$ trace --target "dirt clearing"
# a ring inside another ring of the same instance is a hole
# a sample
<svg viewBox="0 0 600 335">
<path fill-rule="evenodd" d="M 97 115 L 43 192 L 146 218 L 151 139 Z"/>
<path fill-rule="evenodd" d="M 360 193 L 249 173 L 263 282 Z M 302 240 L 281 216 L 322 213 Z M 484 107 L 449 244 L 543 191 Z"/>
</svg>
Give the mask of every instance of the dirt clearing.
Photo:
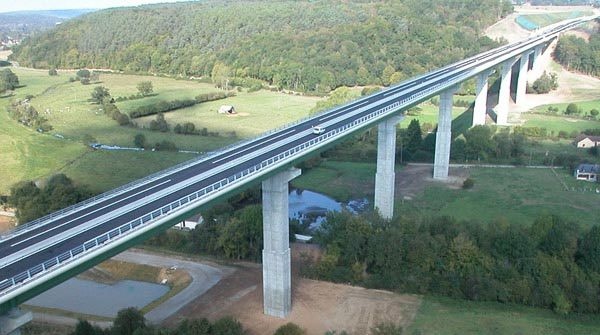
<svg viewBox="0 0 600 335">
<path fill-rule="evenodd" d="M 239 264 L 234 273 L 224 278 L 207 292 L 180 310 L 178 314 L 166 320 L 166 325 L 175 326 L 182 318 L 206 318 L 213 320 L 229 315 L 238 319 L 249 333 L 258 335 L 273 334 L 277 328 L 288 322 L 293 322 L 306 329 L 307 333 L 321 335 L 330 330 L 345 330 L 351 334 L 371 334 L 369 329 L 384 321 L 406 326 L 413 321 L 421 302 L 421 297 L 414 295 L 400 295 L 389 292 L 318 281 L 302 278 L 294 273 L 292 277 L 292 310 L 286 320 L 263 315 L 262 270 L 261 264 Z M 312 246 L 293 244 L 293 253 L 298 254 L 298 248 L 309 248 L 308 252 L 315 255 L 319 254 Z M 292 258 L 292 269 L 297 268 L 296 257 Z"/>
<path fill-rule="evenodd" d="M 433 174 L 433 166 L 430 164 L 408 164 L 398 171 L 396 173 L 395 195 L 396 199 L 411 200 L 430 185 L 443 183 L 450 188 L 457 189 L 461 188 L 465 179 L 469 177 L 468 169 L 460 167 L 450 167 L 449 172 L 448 179 L 445 181 L 434 180 L 432 176 Z"/>
<path fill-rule="evenodd" d="M 0 233 L 3 233 L 9 230 L 14 228 L 15 221 L 16 221 L 14 217 L 0 215 Z"/>
</svg>

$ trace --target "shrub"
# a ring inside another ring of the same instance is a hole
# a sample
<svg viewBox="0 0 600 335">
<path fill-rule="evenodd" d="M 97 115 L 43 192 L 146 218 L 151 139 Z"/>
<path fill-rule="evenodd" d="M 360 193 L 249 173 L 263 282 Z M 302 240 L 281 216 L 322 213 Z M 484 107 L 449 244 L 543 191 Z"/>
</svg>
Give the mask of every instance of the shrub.
<svg viewBox="0 0 600 335">
<path fill-rule="evenodd" d="M 305 330 L 304 330 L 297 325 L 291 322 L 279 327 L 275 332 L 274 335 L 302 335 L 306 334 Z"/>
<path fill-rule="evenodd" d="M 462 187 L 464 189 L 469 189 L 473 188 L 474 184 L 474 180 L 470 178 L 468 178 L 464 180 Z"/>
</svg>

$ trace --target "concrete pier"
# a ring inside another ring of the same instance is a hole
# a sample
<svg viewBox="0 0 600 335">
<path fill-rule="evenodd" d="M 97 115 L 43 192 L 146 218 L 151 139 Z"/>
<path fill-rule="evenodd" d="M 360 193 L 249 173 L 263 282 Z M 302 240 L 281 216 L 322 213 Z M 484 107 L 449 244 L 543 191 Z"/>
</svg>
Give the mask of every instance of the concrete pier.
<svg viewBox="0 0 600 335">
<path fill-rule="evenodd" d="M 375 186 L 374 207 L 384 219 L 392 220 L 394 205 L 395 167 L 396 135 L 396 127 L 402 118 L 399 117 L 393 117 L 378 124 L 378 135 L 377 168 Z"/>
<path fill-rule="evenodd" d="M 528 80 L 531 84 L 532 83 L 541 76 L 542 62 L 542 54 L 544 47 L 543 45 L 538 45 L 534 50 L 531 69 L 528 73 Z"/>
<path fill-rule="evenodd" d="M 517 85 L 516 92 L 515 103 L 521 103 L 525 98 L 526 94 L 527 80 L 528 76 L 529 58 L 530 53 L 526 52 L 520 56 L 519 72 L 517 80 Z"/>
<path fill-rule="evenodd" d="M 286 317 L 289 313 L 291 308 L 291 275 L 290 262 L 288 196 L 289 191 L 288 182 L 301 174 L 301 170 L 293 168 L 279 173 L 262 182 L 263 218 L 263 236 L 264 240 L 263 259 L 263 305 L 265 314 L 282 318 Z"/>
<path fill-rule="evenodd" d="M 18 308 L 13 308 L 7 313 L 0 316 L 0 335 L 20 335 L 20 328 L 32 320 L 32 313 L 28 311 L 24 311 Z"/>
<path fill-rule="evenodd" d="M 457 88 L 456 87 L 452 87 L 441 93 L 440 97 L 438 126 L 437 128 L 434 164 L 433 179 L 446 180 L 448 176 L 451 141 L 452 103 L 453 94 L 454 94 Z"/>
<path fill-rule="evenodd" d="M 496 123 L 499 125 L 508 125 L 508 110 L 510 99 L 510 90 L 512 75 L 512 67 L 515 61 L 514 58 L 503 63 L 501 67 L 501 80 L 498 99 L 498 105 L 496 106 L 496 110 L 497 118 Z"/>
<path fill-rule="evenodd" d="M 488 85 L 489 75 L 493 71 L 489 70 L 481 73 L 477 75 L 476 82 L 476 97 L 474 105 L 473 115 L 472 126 L 479 125 L 484 125 L 485 123 L 487 112 L 487 105 Z"/>
</svg>

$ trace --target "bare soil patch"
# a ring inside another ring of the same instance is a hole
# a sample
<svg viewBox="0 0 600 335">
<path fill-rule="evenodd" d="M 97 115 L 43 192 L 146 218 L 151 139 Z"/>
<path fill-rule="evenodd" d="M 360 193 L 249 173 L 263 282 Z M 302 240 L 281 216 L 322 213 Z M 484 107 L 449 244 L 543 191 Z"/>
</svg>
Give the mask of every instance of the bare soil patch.
<svg viewBox="0 0 600 335">
<path fill-rule="evenodd" d="M 8 56 L 13 53 L 12 52 L 11 50 L 3 50 L 1 51 L 0 52 L 0 60 L 8 60 Z"/>
<path fill-rule="evenodd" d="M 410 200 L 424 191 L 424 189 L 433 184 L 437 184 L 438 185 L 442 183 L 449 188 L 456 189 L 461 188 L 465 179 L 469 177 L 469 173 L 468 169 L 457 167 L 451 167 L 449 170 L 448 180 L 441 182 L 432 178 L 433 170 L 433 166 L 430 164 L 409 164 L 396 173 L 395 195 L 397 199 Z"/>
<path fill-rule="evenodd" d="M 302 278 L 297 275 L 298 258 L 301 253 L 308 253 L 312 256 L 319 257 L 320 251 L 316 246 L 292 244 L 292 273 L 292 310 L 286 320 L 263 315 L 262 269 L 260 264 L 238 264 L 234 273 L 224 278 L 207 292 L 180 310 L 178 314 L 164 321 L 169 326 L 174 326 L 184 318 L 206 318 L 213 320 L 226 316 L 232 316 L 239 320 L 251 335 L 273 334 L 277 328 L 288 322 L 294 322 L 306 330 L 308 334 L 323 334 L 329 330 L 345 330 L 351 334 L 370 334 L 370 329 L 382 322 L 391 322 L 405 326 L 409 325 L 415 317 L 422 299 L 415 295 L 401 295 L 385 291 L 365 289 L 348 285 L 336 284 Z"/>
<path fill-rule="evenodd" d="M 12 229 L 13 229 L 16 221 L 14 217 L 0 215 L 0 233 L 3 233 Z"/>
</svg>

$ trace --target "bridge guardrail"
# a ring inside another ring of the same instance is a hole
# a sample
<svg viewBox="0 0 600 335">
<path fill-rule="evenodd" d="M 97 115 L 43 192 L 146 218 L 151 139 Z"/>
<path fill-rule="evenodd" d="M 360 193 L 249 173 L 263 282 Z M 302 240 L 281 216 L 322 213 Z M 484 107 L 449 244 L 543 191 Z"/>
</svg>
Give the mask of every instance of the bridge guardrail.
<svg viewBox="0 0 600 335">
<path fill-rule="evenodd" d="M 43 274 L 55 270 L 63 264 L 69 263 L 92 251 L 108 242 L 120 239 L 138 229 L 151 223 L 167 214 L 187 207 L 191 204 L 208 196 L 225 186 L 242 180 L 296 153 L 303 151 L 337 135 L 379 116 L 382 117 L 384 113 L 390 114 L 406 105 L 438 89 L 445 84 L 441 83 L 435 85 L 424 91 L 419 92 L 399 101 L 395 102 L 359 118 L 350 123 L 300 144 L 277 155 L 266 159 L 251 167 L 214 183 L 158 209 L 137 218 L 110 231 L 100 235 L 72 249 L 12 277 L 0 282 L 0 296 L 7 294 L 14 289 Z"/>
</svg>

